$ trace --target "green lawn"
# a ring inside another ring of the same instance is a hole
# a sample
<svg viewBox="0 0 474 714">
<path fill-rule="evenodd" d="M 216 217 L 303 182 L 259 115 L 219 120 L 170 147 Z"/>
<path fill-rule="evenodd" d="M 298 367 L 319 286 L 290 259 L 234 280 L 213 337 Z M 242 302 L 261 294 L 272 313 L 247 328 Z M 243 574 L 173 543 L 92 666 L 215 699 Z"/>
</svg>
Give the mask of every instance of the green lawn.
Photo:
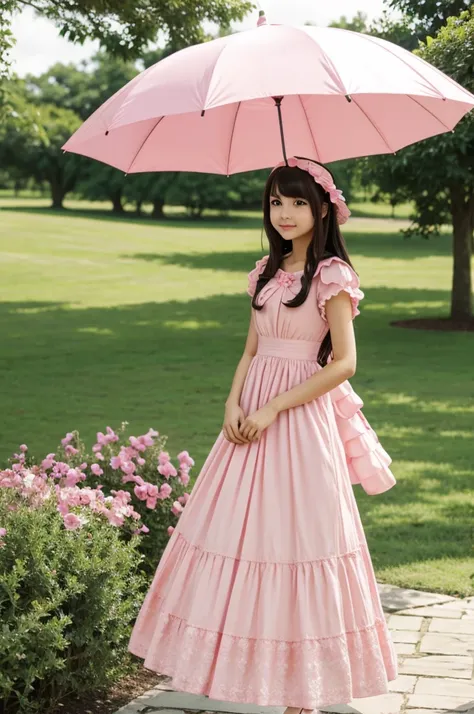
<svg viewBox="0 0 474 714">
<path fill-rule="evenodd" d="M 245 341 L 250 313 L 246 275 L 261 254 L 261 222 L 256 214 L 225 219 L 212 216 L 200 223 L 178 218 L 160 224 L 131 217 L 117 220 L 103 211 L 71 210 L 61 216 L 41 208 L 36 200 L 0 200 L 1 312 L 0 388 L 3 414 L 0 459 L 2 465 L 23 441 L 38 458 L 54 450 L 64 433 L 77 427 L 90 445 L 97 431 L 129 421 L 129 433 L 137 435 L 152 427 L 169 436 L 167 447 L 172 455 L 187 448 L 196 461 L 194 479 L 221 427 L 224 402 Z M 473 465 L 474 409 L 473 334 L 406 330 L 389 326 L 390 319 L 448 314 L 451 276 L 450 240 L 448 234 L 431 240 L 403 239 L 396 231 L 406 221 L 354 218 L 344 232 L 366 296 L 356 323 L 359 368 L 351 383 L 365 401 L 364 412 L 392 457 L 397 486 L 385 494 L 370 497 L 357 485 L 355 491 L 379 581 L 461 595 L 474 595 L 474 512 Z"/>
</svg>

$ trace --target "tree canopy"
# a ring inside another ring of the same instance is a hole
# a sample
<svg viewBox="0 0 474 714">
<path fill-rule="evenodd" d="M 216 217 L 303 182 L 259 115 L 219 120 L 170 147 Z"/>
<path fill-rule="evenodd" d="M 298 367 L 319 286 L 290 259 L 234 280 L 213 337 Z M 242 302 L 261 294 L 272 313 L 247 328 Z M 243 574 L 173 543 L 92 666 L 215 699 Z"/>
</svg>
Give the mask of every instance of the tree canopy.
<svg viewBox="0 0 474 714">
<path fill-rule="evenodd" d="M 388 5 L 390 8 L 400 10 L 406 17 L 410 19 L 417 34 L 422 38 L 436 33 L 445 23 L 448 17 L 453 16 L 457 16 L 463 11 L 469 9 L 472 4 L 471 0 L 388 0 Z"/>
<path fill-rule="evenodd" d="M 82 44 L 88 39 L 97 40 L 111 54 L 125 58 L 137 58 L 149 43 L 156 41 L 159 30 L 164 33 L 165 40 L 176 49 L 203 41 L 205 36 L 202 26 L 203 21 L 211 21 L 227 28 L 232 21 L 242 20 L 255 6 L 250 0 L 158 0 L 69 0 L 62 2 L 55 0 L 0 0 L 0 73 L 7 63 L 5 56 L 12 39 L 9 23 L 13 14 L 20 12 L 26 7 L 31 7 L 40 15 L 53 21 L 59 29 L 60 34 L 72 42 Z"/>
<path fill-rule="evenodd" d="M 456 320 L 469 320 L 472 315 L 471 259 L 474 224 L 474 112 L 470 111 L 458 124 L 454 130 L 409 146 L 396 154 L 370 158 L 367 162 L 368 170 L 365 178 L 373 181 L 388 194 L 396 193 L 398 200 L 413 200 L 416 208 L 413 226 L 408 233 L 420 233 L 426 236 L 438 232 L 442 224 L 452 223 L 454 264 L 451 315 Z M 415 53 L 438 68 L 470 91 L 474 93 L 474 9 L 461 13 L 460 17 L 450 17 L 434 38 L 428 37 Z"/>
</svg>

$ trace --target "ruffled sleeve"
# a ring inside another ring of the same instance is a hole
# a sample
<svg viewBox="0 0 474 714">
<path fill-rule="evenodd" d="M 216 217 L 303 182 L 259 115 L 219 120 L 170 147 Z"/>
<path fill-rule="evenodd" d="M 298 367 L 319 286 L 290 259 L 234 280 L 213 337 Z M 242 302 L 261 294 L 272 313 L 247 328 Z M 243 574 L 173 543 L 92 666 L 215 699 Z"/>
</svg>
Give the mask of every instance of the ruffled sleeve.
<svg viewBox="0 0 474 714">
<path fill-rule="evenodd" d="M 248 283 L 247 292 L 249 296 L 253 297 L 255 292 L 258 279 L 260 274 L 264 269 L 270 255 L 266 255 L 257 261 L 254 269 L 248 273 Z"/>
<path fill-rule="evenodd" d="M 354 270 L 343 260 L 333 255 L 331 258 L 321 261 L 318 266 L 316 273 L 319 278 L 317 292 L 317 301 L 319 310 L 323 319 L 326 320 L 326 302 L 332 297 L 336 295 L 343 290 L 349 294 L 352 306 L 352 320 L 361 313 L 358 308 L 359 301 L 364 298 L 364 294 L 360 288 L 360 282 L 358 277 Z"/>
</svg>

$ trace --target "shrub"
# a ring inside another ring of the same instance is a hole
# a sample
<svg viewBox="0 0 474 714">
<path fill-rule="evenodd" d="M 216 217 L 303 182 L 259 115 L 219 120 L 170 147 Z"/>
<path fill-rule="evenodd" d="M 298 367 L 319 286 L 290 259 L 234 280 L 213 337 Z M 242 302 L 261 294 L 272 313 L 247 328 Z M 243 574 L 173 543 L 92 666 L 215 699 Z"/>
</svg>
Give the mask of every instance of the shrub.
<svg viewBox="0 0 474 714">
<path fill-rule="evenodd" d="M 0 711 L 4 714 L 19 712 L 45 712 L 57 702 L 73 693 L 79 694 L 112 682 L 130 669 L 130 658 L 126 647 L 141 599 L 145 576 L 138 571 L 142 557 L 137 551 L 140 538 L 134 535 L 127 544 L 120 533 L 98 514 L 92 512 L 82 519 L 82 527 L 72 530 L 66 529 L 54 499 L 50 498 L 37 508 L 32 508 L 26 499 L 19 504 L 17 494 L 0 488 L 0 519 L 3 524 L 0 559 Z"/>
<path fill-rule="evenodd" d="M 27 455 L 28 447 L 24 443 L 10 461 L 11 466 L 0 473 L 0 714 L 47 711 L 63 698 L 95 688 L 105 687 L 130 669 L 132 661 L 127 649 L 132 626 L 163 549 L 190 495 L 183 488 L 189 481 L 189 471 L 194 462 L 186 450 L 178 454 L 179 472 L 173 465 L 164 447 L 166 439 L 153 430 L 140 437 L 131 436 L 126 444 L 119 442 L 126 426 L 125 421 L 117 433 L 107 426 L 106 434 L 100 432 L 89 456 L 77 430 L 67 433 L 56 452 L 48 454 L 39 464 Z M 173 477 L 174 489 L 168 482 Z"/>
</svg>

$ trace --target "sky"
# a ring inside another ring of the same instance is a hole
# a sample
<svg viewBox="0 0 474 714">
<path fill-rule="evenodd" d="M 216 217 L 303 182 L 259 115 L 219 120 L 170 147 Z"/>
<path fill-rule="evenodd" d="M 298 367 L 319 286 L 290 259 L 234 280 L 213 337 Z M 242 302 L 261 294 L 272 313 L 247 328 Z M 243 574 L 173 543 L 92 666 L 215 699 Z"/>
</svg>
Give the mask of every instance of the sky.
<svg viewBox="0 0 474 714">
<path fill-rule="evenodd" d="M 10 56 L 13 62 L 13 69 L 20 77 L 28 73 L 39 74 L 45 71 L 56 62 L 69 63 L 76 63 L 91 56 L 98 49 L 98 42 L 88 42 L 83 46 L 75 45 L 60 37 L 57 29 L 53 23 L 37 16 L 31 8 L 26 8 L 13 19 L 13 30 L 17 43 Z M 265 11 L 268 22 L 302 26 L 308 20 L 323 26 L 344 15 L 350 18 L 360 10 L 372 18 L 380 15 L 384 7 L 384 0 L 259 0 L 254 2 Z M 249 29 L 256 25 L 258 14 L 256 10 L 248 16 L 244 22 L 234 24 L 235 29 Z M 210 23 L 205 29 L 213 29 Z"/>
</svg>

